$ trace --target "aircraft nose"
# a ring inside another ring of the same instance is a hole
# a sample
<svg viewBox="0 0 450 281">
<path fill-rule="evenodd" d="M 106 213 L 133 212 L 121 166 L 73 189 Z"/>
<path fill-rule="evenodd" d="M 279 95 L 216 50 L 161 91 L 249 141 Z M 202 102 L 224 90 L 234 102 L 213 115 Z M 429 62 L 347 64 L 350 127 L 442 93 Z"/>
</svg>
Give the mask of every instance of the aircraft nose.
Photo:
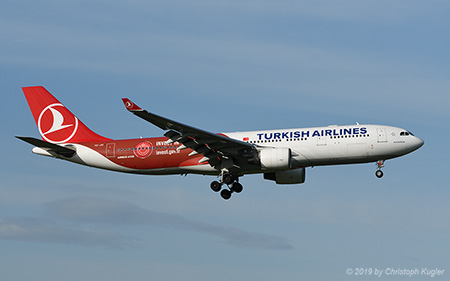
<svg viewBox="0 0 450 281">
<path fill-rule="evenodd" d="M 418 149 L 424 145 L 424 141 L 420 138 L 419 137 L 415 137 L 415 139 L 413 145 L 414 150 Z"/>
</svg>

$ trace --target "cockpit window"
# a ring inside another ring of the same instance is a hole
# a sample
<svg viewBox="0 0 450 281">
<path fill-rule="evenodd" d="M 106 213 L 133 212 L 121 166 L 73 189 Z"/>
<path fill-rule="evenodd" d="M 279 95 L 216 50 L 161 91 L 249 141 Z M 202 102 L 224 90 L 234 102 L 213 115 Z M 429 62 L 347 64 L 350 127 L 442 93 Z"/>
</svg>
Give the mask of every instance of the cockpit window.
<svg viewBox="0 0 450 281">
<path fill-rule="evenodd" d="M 414 134 L 411 134 L 413 133 L 406 131 L 404 131 L 400 133 L 400 136 L 410 136 L 408 135 L 414 136 Z"/>
</svg>

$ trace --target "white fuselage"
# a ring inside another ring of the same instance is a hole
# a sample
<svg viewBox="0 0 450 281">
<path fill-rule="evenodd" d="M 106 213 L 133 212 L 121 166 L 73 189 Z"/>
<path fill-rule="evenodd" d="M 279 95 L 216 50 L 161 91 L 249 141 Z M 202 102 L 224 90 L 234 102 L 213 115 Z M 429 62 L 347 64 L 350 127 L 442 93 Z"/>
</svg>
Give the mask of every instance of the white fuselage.
<svg viewBox="0 0 450 281">
<path fill-rule="evenodd" d="M 401 156 L 409 153 L 417 149 L 423 145 L 423 140 L 409 133 L 406 135 L 406 130 L 396 127 L 380 125 L 350 125 L 348 126 L 334 126 L 310 128 L 279 130 L 258 131 L 226 133 L 229 137 L 249 142 L 258 146 L 283 147 L 289 147 L 293 153 L 293 165 L 301 167 L 343 164 L 363 163 L 374 162 L 380 160 L 385 160 Z"/>
<path fill-rule="evenodd" d="M 423 145 L 423 141 L 419 138 L 414 136 L 406 130 L 395 127 L 380 125 L 350 125 L 348 126 L 335 126 L 293 129 L 256 131 L 225 133 L 228 137 L 253 144 L 259 149 L 270 147 L 279 148 L 283 147 L 290 148 L 292 153 L 291 164 L 291 169 L 315 166 L 364 163 L 374 162 L 394 158 L 410 153 Z M 221 171 L 205 163 L 194 162 L 190 165 L 177 165 L 154 168 L 154 169 L 125 167 L 110 157 L 106 157 L 94 150 L 81 144 L 68 144 L 77 148 L 77 154 L 72 158 L 58 157 L 73 162 L 99 168 L 129 173 L 164 175 L 165 174 L 217 174 Z M 258 169 L 250 167 L 244 167 L 244 173 L 257 173 L 268 172 L 262 168 Z M 176 148 L 167 151 L 166 157 L 177 157 Z M 37 147 L 34 152 L 42 155 L 53 156 Z M 150 157 L 147 161 L 161 161 Z M 187 160 L 195 157 L 186 155 Z"/>
</svg>

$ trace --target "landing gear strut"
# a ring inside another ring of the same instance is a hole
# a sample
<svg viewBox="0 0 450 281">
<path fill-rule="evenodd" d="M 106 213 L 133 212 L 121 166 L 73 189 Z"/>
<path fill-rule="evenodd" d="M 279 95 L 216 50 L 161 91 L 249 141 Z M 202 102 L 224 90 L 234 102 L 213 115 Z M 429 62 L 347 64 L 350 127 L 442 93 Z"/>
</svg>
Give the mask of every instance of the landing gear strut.
<svg viewBox="0 0 450 281">
<path fill-rule="evenodd" d="M 375 172 L 376 177 L 380 178 L 383 177 L 383 171 L 382 173 L 381 168 L 385 167 L 384 166 L 384 160 L 379 160 L 377 163 L 377 168 L 378 166 L 376 173 Z"/>
<path fill-rule="evenodd" d="M 211 189 L 215 192 L 219 192 L 220 190 L 221 197 L 226 200 L 230 199 L 233 192 L 234 193 L 238 193 L 242 192 L 243 188 L 243 186 L 238 182 L 239 178 L 235 176 L 225 172 L 221 172 L 223 173 L 219 176 L 219 181 L 213 181 L 210 185 Z M 227 187 L 223 189 L 222 188 L 223 185 L 226 185 Z"/>
</svg>

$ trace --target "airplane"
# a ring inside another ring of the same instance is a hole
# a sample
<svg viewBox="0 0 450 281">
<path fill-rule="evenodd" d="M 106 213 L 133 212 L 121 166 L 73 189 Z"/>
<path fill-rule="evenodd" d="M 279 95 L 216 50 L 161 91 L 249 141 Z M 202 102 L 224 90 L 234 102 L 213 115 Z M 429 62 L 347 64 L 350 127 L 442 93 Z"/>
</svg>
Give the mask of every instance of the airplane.
<svg viewBox="0 0 450 281">
<path fill-rule="evenodd" d="M 42 86 L 22 87 L 42 139 L 17 136 L 17 138 L 34 146 L 32 152 L 36 154 L 60 159 L 88 166 L 125 173 L 154 175 L 191 174 L 212 175 L 217 176 L 217 180 L 211 182 L 210 187 L 213 191 L 220 192 L 222 198 L 227 200 L 235 193 L 240 193 L 244 188 L 238 179 L 247 174 L 263 174 L 264 179 L 274 181 L 278 184 L 300 184 L 305 182 L 305 168 L 317 166 L 366 163 L 374 162 L 377 166 L 376 175 L 380 179 L 383 175 L 382 169 L 386 160 L 402 156 L 417 150 L 424 144 L 423 140 L 405 129 L 383 125 L 354 125 L 272 130 L 220 133 L 213 133 L 154 114 L 143 109 L 127 98 L 122 99 L 127 110 L 137 116 L 166 131 L 162 137 L 115 140 L 101 136 L 91 130 Z"/>
</svg>

